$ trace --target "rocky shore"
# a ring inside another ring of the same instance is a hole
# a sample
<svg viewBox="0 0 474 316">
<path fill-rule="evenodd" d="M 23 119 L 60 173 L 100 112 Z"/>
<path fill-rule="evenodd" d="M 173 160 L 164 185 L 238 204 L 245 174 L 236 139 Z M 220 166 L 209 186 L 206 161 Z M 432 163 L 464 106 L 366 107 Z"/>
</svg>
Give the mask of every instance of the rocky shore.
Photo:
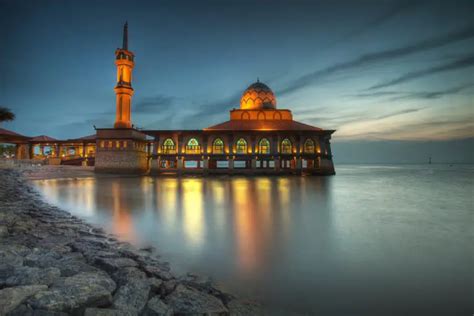
<svg viewBox="0 0 474 316">
<path fill-rule="evenodd" d="M 43 202 L 40 196 L 28 183 L 19 171 L 12 169 L 0 169 L 0 315 L 195 315 L 262 315 L 261 307 L 256 304 L 240 300 L 215 288 L 209 281 L 200 281 L 196 276 L 190 275 L 179 277 L 172 274 L 168 264 L 160 260 L 151 249 L 137 249 L 108 235 L 101 229 L 90 225 L 62 210 Z"/>
</svg>

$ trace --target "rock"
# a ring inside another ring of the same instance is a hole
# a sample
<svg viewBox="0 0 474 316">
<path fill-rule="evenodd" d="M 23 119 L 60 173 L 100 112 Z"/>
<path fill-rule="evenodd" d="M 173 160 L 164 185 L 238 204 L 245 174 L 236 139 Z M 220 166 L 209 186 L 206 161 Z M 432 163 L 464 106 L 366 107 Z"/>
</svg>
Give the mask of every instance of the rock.
<svg viewBox="0 0 474 316">
<path fill-rule="evenodd" d="M 219 299 L 215 297 L 192 288 L 179 284 L 171 294 L 165 298 L 165 302 L 172 308 L 174 313 L 181 314 L 179 313 L 188 314 L 213 314 L 228 313 L 227 309 Z"/>
<path fill-rule="evenodd" d="M 101 268 L 107 271 L 108 272 L 112 272 L 116 271 L 121 268 L 130 267 L 136 267 L 137 263 L 133 260 L 128 258 L 103 258 L 101 257 L 96 259 L 94 263 Z"/>
<path fill-rule="evenodd" d="M 258 315 L 262 315 L 264 314 L 261 306 L 255 302 L 245 301 L 235 299 L 230 301 L 227 305 L 227 307 L 231 316 L 237 316 Z"/>
<path fill-rule="evenodd" d="M 139 314 L 145 306 L 148 300 L 150 289 L 149 283 L 145 278 L 140 280 L 134 280 L 120 287 L 119 288 L 113 298 L 113 308 L 120 310 L 128 311 Z"/>
<path fill-rule="evenodd" d="M 1 250 L 0 251 L 0 264 L 5 265 L 18 266 L 22 266 L 23 264 L 23 257 L 18 252 L 5 249 Z M 3 244 L 1 248 L 4 248 Z"/>
<path fill-rule="evenodd" d="M 59 269 L 61 273 L 61 276 L 65 277 L 72 276 L 81 272 L 91 272 L 98 271 L 98 269 L 94 267 L 89 265 L 85 262 L 85 258 L 79 253 L 69 253 L 63 256 L 57 253 L 53 252 L 48 252 L 39 254 L 34 252 L 25 258 L 24 264 L 28 266 L 39 267 L 43 268 L 48 267 L 54 267 Z"/>
<path fill-rule="evenodd" d="M 169 316 L 173 315 L 173 310 L 160 299 L 158 295 L 150 299 L 146 306 L 144 313 L 145 316 Z"/>
<path fill-rule="evenodd" d="M 0 238 L 4 238 L 4 237 L 8 236 L 9 232 L 8 229 L 9 228 L 5 225 L 0 224 Z"/>
<path fill-rule="evenodd" d="M 72 312 L 85 307 L 107 306 L 111 304 L 112 298 L 111 294 L 116 288 L 115 282 L 103 272 L 83 272 L 74 276 L 65 278 L 60 282 L 52 286 L 49 290 L 40 292 L 27 301 L 35 309 L 42 309 L 56 311 Z"/>
<path fill-rule="evenodd" d="M 155 265 L 145 265 L 143 268 L 146 273 L 151 276 L 154 276 L 167 281 L 168 280 L 170 280 L 174 278 L 172 274 L 170 272 L 166 271 L 159 267 Z"/>
<path fill-rule="evenodd" d="M 160 291 L 161 287 L 163 283 L 163 281 L 157 278 L 153 277 L 152 278 L 148 278 L 148 280 L 150 287 L 150 291 L 155 294 L 158 294 Z M 172 291 L 173 290 L 169 291 L 172 292 Z"/>
<path fill-rule="evenodd" d="M 7 286 L 28 285 L 37 284 L 41 284 L 50 285 L 60 277 L 60 270 L 56 268 L 48 268 L 44 269 L 33 267 L 19 267 L 14 269 L 13 274 L 6 279 L 5 284 Z"/>
<path fill-rule="evenodd" d="M 25 301 L 29 297 L 35 294 L 40 291 L 48 289 L 46 285 L 29 285 L 25 286 L 12 287 L 0 290 L 0 315 L 4 315 L 12 311 Z"/>
<path fill-rule="evenodd" d="M 113 278 L 116 282 L 119 285 L 123 285 L 132 281 L 137 280 L 146 279 L 146 274 L 142 271 L 137 268 L 133 267 L 126 267 L 124 268 L 119 270 L 113 274 Z"/>
<path fill-rule="evenodd" d="M 127 311 L 120 311 L 120 310 L 105 308 L 107 309 L 95 308 L 87 308 L 84 313 L 84 316 L 131 316 L 136 315 Z"/>
</svg>

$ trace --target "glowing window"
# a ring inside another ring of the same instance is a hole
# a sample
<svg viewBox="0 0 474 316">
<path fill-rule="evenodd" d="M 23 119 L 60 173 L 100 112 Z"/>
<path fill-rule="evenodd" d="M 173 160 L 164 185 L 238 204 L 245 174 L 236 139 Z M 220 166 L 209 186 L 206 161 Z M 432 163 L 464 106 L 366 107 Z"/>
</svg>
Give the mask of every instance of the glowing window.
<svg viewBox="0 0 474 316">
<path fill-rule="evenodd" d="M 246 154 L 247 152 L 247 143 L 245 139 L 241 138 L 237 141 L 236 146 L 236 153 L 239 154 Z"/>
<path fill-rule="evenodd" d="M 281 143 L 281 153 L 286 154 L 291 154 L 292 150 L 292 145 L 290 140 L 288 139 L 284 139 Z"/>
<path fill-rule="evenodd" d="M 221 138 L 216 138 L 213 143 L 212 152 L 215 154 L 223 154 L 224 152 L 224 144 Z"/>
<path fill-rule="evenodd" d="M 270 143 L 267 138 L 262 138 L 259 143 L 258 148 L 259 150 L 257 151 L 261 154 L 269 154 L 270 152 Z"/>
<path fill-rule="evenodd" d="M 175 151 L 175 144 L 172 139 L 168 138 L 163 142 L 162 148 L 162 152 L 166 154 L 170 153 L 174 153 Z"/>
<path fill-rule="evenodd" d="M 315 151 L 315 145 L 313 140 L 311 139 L 306 139 L 305 143 L 304 144 L 304 153 L 314 153 Z"/>
<path fill-rule="evenodd" d="M 201 153 L 201 146 L 200 146 L 198 141 L 195 138 L 191 138 L 188 142 L 186 146 L 186 153 L 195 154 Z"/>
</svg>

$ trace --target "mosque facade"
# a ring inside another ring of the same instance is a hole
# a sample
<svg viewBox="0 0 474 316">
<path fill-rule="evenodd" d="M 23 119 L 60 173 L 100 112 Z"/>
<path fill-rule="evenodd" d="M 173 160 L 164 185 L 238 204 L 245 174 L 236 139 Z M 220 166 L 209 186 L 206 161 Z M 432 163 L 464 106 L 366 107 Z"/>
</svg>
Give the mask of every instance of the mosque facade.
<svg viewBox="0 0 474 316">
<path fill-rule="evenodd" d="M 294 174 L 331 175 L 335 174 L 330 142 L 334 130 L 327 130 L 295 121 L 291 110 L 278 108 L 275 94 L 267 85 L 258 80 L 243 91 L 240 101 L 240 107 L 230 110 L 228 121 L 197 130 L 148 130 L 136 129 L 132 123 L 132 99 L 134 92 L 132 85 L 132 74 L 135 63 L 133 53 L 128 48 L 128 27 L 125 23 L 122 47 L 115 50 L 115 64 L 117 68 L 117 82 L 115 87 L 116 101 L 116 111 L 114 127 L 108 128 L 96 128 L 95 135 L 69 140 L 59 140 L 46 136 L 28 137 L 9 131 L 0 129 L 0 141 L 17 143 L 17 159 L 45 159 L 51 164 L 73 164 L 94 165 L 95 171 L 105 173 L 170 174 Z"/>
<path fill-rule="evenodd" d="M 95 167 L 96 172 L 130 172 L 158 174 L 179 173 L 252 173 L 285 173 L 331 175 L 335 173 L 332 157 L 330 141 L 333 130 L 326 130 L 299 122 L 294 120 L 291 110 L 277 108 L 277 100 L 272 90 L 265 84 L 258 81 L 250 85 L 242 94 L 239 109 L 231 109 L 228 121 L 199 130 L 134 130 L 131 120 L 131 104 L 133 92 L 132 83 L 132 73 L 134 65 L 134 54 L 128 50 L 127 26 L 125 24 L 122 48 L 116 50 L 117 84 L 115 88 L 116 96 L 116 120 L 113 128 L 97 129 Z"/>
</svg>

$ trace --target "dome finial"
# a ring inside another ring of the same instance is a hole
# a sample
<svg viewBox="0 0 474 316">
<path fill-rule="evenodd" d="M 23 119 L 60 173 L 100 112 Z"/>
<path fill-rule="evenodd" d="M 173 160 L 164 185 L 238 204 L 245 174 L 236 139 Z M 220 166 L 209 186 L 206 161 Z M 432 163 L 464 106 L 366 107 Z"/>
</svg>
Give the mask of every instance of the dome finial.
<svg viewBox="0 0 474 316">
<path fill-rule="evenodd" d="M 259 81 L 259 77 L 257 77 L 257 83 L 261 82 Z"/>
</svg>

